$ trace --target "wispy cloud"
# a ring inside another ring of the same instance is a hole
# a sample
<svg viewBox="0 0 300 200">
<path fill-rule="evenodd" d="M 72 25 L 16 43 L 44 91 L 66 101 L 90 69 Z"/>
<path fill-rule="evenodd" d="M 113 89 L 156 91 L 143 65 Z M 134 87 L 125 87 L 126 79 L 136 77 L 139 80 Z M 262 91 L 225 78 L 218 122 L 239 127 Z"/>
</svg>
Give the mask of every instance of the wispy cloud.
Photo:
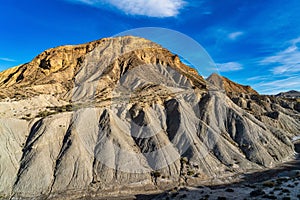
<svg viewBox="0 0 300 200">
<path fill-rule="evenodd" d="M 300 72 L 300 51 L 298 46 L 300 42 L 300 37 L 290 41 L 291 45 L 287 48 L 282 51 L 275 53 L 275 55 L 264 58 L 260 63 L 260 64 L 265 65 L 271 65 L 269 64 L 278 65 L 271 69 L 271 72 L 276 75 L 285 74 L 290 74 L 298 72 Z"/>
<path fill-rule="evenodd" d="M 75 2 L 79 2 L 91 5 L 92 6 L 101 7 L 106 5 L 110 5 L 120 10 L 129 15 L 139 15 L 151 17 L 157 17 L 161 18 L 166 17 L 172 17 L 177 16 L 180 12 L 180 11 L 187 3 L 183 0 L 69 0 L 67 1 Z"/>
<path fill-rule="evenodd" d="M 234 62 L 229 62 L 225 63 L 220 63 L 216 64 L 218 68 L 218 69 L 220 72 L 224 72 L 237 71 L 243 69 L 243 67 L 240 63 Z"/>
<path fill-rule="evenodd" d="M 250 77 L 245 80 L 250 81 L 260 81 L 267 80 L 270 78 L 266 76 L 252 76 L 254 77 Z"/>
<path fill-rule="evenodd" d="M 238 37 L 242 36 L 244 33 L 245 32 L 239 31 L 237 32 L 233 32 L 228 34 L 228 38 L 231 40 L 235 40 L 239 38 Z"/>
<path fill-rule="evenodd" d="M 294 76 L 290 77 L 277 80 L 269 81 L 263 81 L 259 83 L 253 85 L 253 87 L 259 89 L 260 92 L 266 94 L 276 94 L 280 92 L 287 91 L 293 89 L 299 90 L 300 77 L 298 76 Z"/>
<path fill-rule="evenodd" d="M 1 62 L 2 61 L 11 62 L 16 62 L 16 60 L 9 58 L 4 57 L 0 57 Z"/>
</svg>

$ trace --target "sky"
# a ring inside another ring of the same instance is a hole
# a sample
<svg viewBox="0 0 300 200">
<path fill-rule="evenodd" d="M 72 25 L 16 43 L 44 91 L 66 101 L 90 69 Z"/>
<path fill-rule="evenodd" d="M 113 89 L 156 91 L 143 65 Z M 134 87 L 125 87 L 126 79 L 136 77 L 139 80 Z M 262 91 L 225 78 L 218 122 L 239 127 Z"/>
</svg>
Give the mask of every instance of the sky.
<svg viewBox="0 0 300 200">
<path fill-rule="evenodd" d="M 111 37 L 128 30 L 146 27 L 157 27 L 175 31 L 192 39 L 204 48 L 216 65 L 220 74 L 244 85 L 250 85 L 259 92 L 263 94 L 275 94 L 282 91 L 293 90 L 300 90 L 300 0 L 267 0 L 263 1 L 255 0 L 150 0 L 16 0 L 0 0 L 0 71 L 31 61 L 37 55 L 46 49 L 62 45 L 84 43 L 106 37 Z M 192 64 L 200 74 L 203 69 L 200 61 Z M 155 42 L 157 42 L 167 48 L 164 38 Z M 197 52 L 191 50 L 188 54 L 197 56 Z M 180 40 L 178 40 L 178 46 L 180 46 Z"/>
</svg>

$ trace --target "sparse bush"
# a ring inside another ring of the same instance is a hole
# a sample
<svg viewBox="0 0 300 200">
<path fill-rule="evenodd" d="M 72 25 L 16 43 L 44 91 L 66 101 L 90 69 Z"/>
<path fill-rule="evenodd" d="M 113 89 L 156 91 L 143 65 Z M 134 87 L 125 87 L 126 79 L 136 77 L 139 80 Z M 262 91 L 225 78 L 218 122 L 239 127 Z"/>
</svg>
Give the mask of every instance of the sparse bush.
<svg viewBox="0 0 300 200">
<path fill-rule="evenodd" d="M 259 189 L 255 190 L 254 189 L 251 193 L 250 191 L 250 196 L 253 197 L 255 197 L 265 195 L 265 192 L 263 190 Z"/>
<path fill-rule="evenodd" d="M 263 186 L 266 187 L 270 187 L 271 188 L 275 186 L 276 185 L 275 182 L 271 181 L 267 181 L 263 183 Z"/>
<path fill-rule="evenodd" d="M 40 118 L 44 118 L 50 115 L 56 114 L 54 112 L 50 112 L 50 111 L 45 110 L 40 112 L 39 112 L 37 116 L 36 117 Z"/>
<path fill-rule="evenodd" d="M 280 187 L 276 187 L 272 190 L 277 191 L 281 190 L 280 189 Z"/>
<path fill-rule="evenodd" d="M 286 189 L 282 189 L 282 192 L 285 193 L 290 193 L 290 190 Z"/>
<path fill-rule="evenodd" d="M 290 200 L 292 199 L 288 196 L 284 197 L 283 196 L 282 200 Z"/>
<path fill-rule="evenodd" d="M 208 194 L 203 197 L 198 200 L 208 200 L 209 199 L 209 195 Z"/>
<path fill-rule="evenodd" d="M 188 162 L 188 158 L 186 157 L 182 157 L 180 160 L 181 164 L 187 164 Z"/>
<path fill-rule="evenodd" d="M 26 117 L 22 117 L 21 119 L 23 120 L 30 121 L 30 118 Z"/>
<path fill-rule="evenodd" d="M 156 178 L 160 177 L 161 175 L 162 174 L 158 171 L 153 171 L 151 172 L 151 176 L 152 176 Z"/>
<path fill-rule="evenodd" d="M 256 185 L 246 184 L 245 186 L 250 188 L 254 188 L 252 189 L 256 188 Z"/>
<path fill-rule="evenodd" d="M 267 195 L 267 194 L 263 196 L 263 198 L 270 199 L 276 199 L 278 198 L 273 195 Z"/>
<path fill-rule="evenodd" d="M 77 110 L 80 108 L 80 105 L 77 105 L 73 106 L 71 104 L 65 105 L 59 107 L 57 106 L 53 107 L 49 106 L 45 107 L 51 111 L 46 110 L 44 111 L 40 111 L 38 115 L 35 117 L 47 117 L 47 116 L 59 113 L 72 111 Z"/>
<path fill-rule="evenodd" d="M 171 196 L 173 198 L 174 198 L 180 193 L 176 191 L 177 192 L 172 193 Z"/>
<path fill-rule="evenodd" d="M 288 181 L 288 179 L 284 177 L 280 178 L 278 178 L 277 181 L 280 182 L 284 182 Z"/>
<path fill-rule="evenodd" d="M 189 170 L 187 173 L 188 176 L 191 176 L 195 174 L 196 173 L 192 170 Z"/>
<path fill-rule="evenodd" d="M 54 111 L 59 113 L 62 112 L 66 112 L 75 111 L 81 108 L 83 106 L 79 105 L 74 105 L 68 104 L 66 105 L 61 106 L 49 107 L 50 106 L 46 107 L 46 108 Z"/>
<path fill-rule="evenodd" d="M 234 190 L 230 188 L 229 188 L 224 191 L 229 192 L 231 193 L 235 191 Z"/>
</svg>

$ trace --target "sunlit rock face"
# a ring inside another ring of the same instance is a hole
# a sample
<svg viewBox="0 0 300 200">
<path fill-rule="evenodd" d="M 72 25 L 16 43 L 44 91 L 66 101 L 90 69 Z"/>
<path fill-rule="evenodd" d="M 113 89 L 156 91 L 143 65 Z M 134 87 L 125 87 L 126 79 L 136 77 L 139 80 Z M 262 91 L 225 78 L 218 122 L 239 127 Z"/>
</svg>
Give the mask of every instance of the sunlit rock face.
<svg viewBox="0 0 300 200">
<path fill-rule="evenodd" d="M 293 157 L 294 149 L 291 139 L 300 133 L 299 109 L 296 102 L 278 98 L 260 95 L 249 86 L 242 86 L 216 74 L 205 80 L 193 69 L 181 63 L 179 57 L 153 42 L 141 38 L 127 37 L 109 38 L 77 46 L 63 46 L 47 50 L 28 63 L 0 73 L 0 183 L 0 195 L 4 197 L 15 197 L 43 199 L 50 198 L 103 194 L 134 193 L 185 184 L 193 185 L 206 180 L 210 180 L 274 166 Z"/>
</svg>

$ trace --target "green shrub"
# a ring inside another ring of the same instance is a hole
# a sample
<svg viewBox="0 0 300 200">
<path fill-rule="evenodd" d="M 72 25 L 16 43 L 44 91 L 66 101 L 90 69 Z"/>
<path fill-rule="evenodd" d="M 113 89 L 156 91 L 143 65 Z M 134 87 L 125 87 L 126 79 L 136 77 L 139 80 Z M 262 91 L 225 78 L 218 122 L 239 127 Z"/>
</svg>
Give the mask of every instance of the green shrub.
<svg viewBox="0 0 300 200">
<path fill-rule="evenodd" d="M 158 171 L 152 171 L 151 173 L 151 177 L 152 176 L 156 178 L 161 176 L 161 173 Z"/>
<path fill-rule="evenodd" d="M 263 183 L 263 186 L 266 187 L 270 187 L 270 188 L 275 186 L 277 184 L 275 182 L 271 181 L 267 181 Z"/>
<path fill-rule="evenodd" d="M 285 193 L 290 193 L 290 190 L 286 189 L 282 189 L 282 192 Z"/>
<path fill-rule="evenodd" d="M 36 117 L 40 118 L 44 118 L 50 115 L 55 114 L 54 112 L 50 112 L 50 111 L 45 110 L 40 112 L 39 112 L 37 116 Z"/>
<path fill-rule="evenodd" d="M 195 174 L 196 173 L 192 170 L 189 170 L 187 173 L 188 176 L 191 176 Z"/>
<path fill-rule="evenodd" d="M 181 163 L 184 164 L 188 163 L 188 158 L 186 157 L 182 157 L 180 160 Z"/>
</svg>

